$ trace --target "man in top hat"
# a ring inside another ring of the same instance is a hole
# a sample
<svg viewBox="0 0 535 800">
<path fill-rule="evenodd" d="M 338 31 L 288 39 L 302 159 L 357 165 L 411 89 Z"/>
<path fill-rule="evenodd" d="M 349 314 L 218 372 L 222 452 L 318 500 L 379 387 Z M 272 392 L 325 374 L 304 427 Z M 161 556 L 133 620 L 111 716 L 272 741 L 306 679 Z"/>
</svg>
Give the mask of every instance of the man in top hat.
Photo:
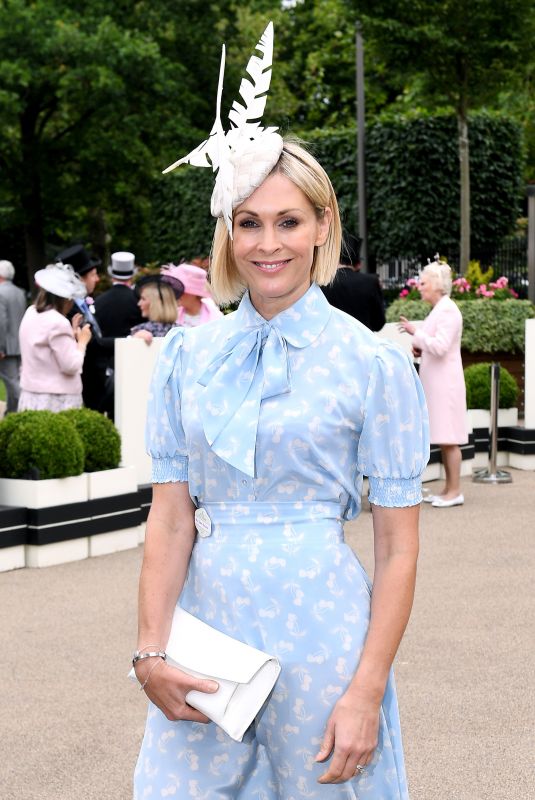
<svg viewBox="0 0 535 800">
<path fill-rule="evenodd" d="M 135 263 L 135 257 L 133 253 L 120 251 L 112 254 L 108 273 L 112 279 L 112 287 L 98 297 L 95 302 L 95 310 L 104 337 L 122 338 L 128 336 L 132 327 L 142 322 L 141 314 L 137 304 L 137 298 L 133 290 L 133 278 L 136 272 Z"/>
<path fill-rule="evenodd" d="M 378 331 L 385 325 L 385 309 L 383 296 L 378 276 L 374 274 L 361 272 L 359 268 L 360 248 L 360 239 L 345 231 L 339 265 L 334 281 L 329 285 L 321 287 L 329 303 L 335 307 L 354 317 L 373 331 Z"/>
<path fill-rule="evenodd" d="M 104 412 L 112 419 L 114 418 L 114 343 L 116 338 L 123 338 L 129 335 L 131 328 L 143 321 L 140 310 L 137 304 L 138 300 L 133 290 L 133 278 L 136 271 L 134 253 L 122 251 L 112 254 L 108 273 L 112 279 L 112 287 L 95 299 L 95 314 L 103 337 L 95 340 L 87 351 L 86 360 L 92 373 L 91 383 L 84 386 L 84 402 L 88 407 Z"/>
<path fill-rule="evenodd" d="M 21 360 L 19 338 L 19 327 L 27 306 L 25 292 L 12 283 L 15 272 L 13 264 L 7 260 L 0 260 L 0 379 L 5 383 L 7 399 L 6 413 L 16 412 L 20 393 L 19 373 Z"/>
<path fill-rule="evenodd" d="M 92 296 L 94 290 L 100 279 L 97 268 L 101 263 L 100 259 L 91 256 L 81 244 L 75 244 L 57 254 L 55 261 L 71 265 L 86 287 L 86 297 L 81 299 L 75 299 L 73 309 L 68 317 L 72 317 L 76 313 L 82 313 L 85 323 L 90 324 L 94 337 L 101 337 L 102 333 L 95 315 L 94 303 Z"/>
</svg>

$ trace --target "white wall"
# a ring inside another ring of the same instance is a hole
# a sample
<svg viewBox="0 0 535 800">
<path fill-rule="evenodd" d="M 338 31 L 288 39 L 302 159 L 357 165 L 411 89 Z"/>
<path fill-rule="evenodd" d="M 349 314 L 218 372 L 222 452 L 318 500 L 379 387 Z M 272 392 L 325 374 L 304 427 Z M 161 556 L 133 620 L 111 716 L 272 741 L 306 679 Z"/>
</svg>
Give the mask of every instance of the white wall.
<svg viewBox="0 0 535 800">
<path fill-rule="evenodd" d="M 525 335 L 525 409 L 524 413 L 525 425 L 527 429 L 535 429 L 535 319 L 526 320 Z"/>
<path fill-rule="evenodd" d="M 115 422 L 121 434 L 122 442 L 122 457 L 121 462 L 123 466 L 135 466 L 137 475 L 137 484 L 151 483 L 151 458 L 146 454 L 144 437 L 148 391 L 152 374 L 163 339 L 155 338 L 150 345 L 138 338 L 127 338 L 115 340 Z"/>
</svg>

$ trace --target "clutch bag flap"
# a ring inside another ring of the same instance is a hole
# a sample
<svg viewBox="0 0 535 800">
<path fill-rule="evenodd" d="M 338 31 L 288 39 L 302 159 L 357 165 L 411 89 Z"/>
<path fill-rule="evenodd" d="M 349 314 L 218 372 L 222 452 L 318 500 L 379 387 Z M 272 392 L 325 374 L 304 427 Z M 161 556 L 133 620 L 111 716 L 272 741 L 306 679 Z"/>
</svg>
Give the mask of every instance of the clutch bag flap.
<svg viewBox="0 0 535 800">
<path fill-rule="evenodd" d="M 219 681 L 227 680 L 236 683 L 247 683 L 254 677 L 263 665 L 272 658 L 268 654 L 217 630 L 178 606 L 174 610 L 172 625 L 166 650 L 168 657 L 180 668 L 204 676 L 208 675 Z"/>
</svg>

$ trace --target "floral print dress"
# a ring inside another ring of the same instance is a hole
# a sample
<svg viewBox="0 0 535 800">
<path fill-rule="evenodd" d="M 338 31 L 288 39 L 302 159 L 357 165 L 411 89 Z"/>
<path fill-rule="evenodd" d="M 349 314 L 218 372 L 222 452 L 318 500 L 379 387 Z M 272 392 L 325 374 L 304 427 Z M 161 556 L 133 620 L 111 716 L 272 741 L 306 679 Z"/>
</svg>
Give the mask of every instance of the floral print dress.
<svg viewBox="0 0 535 800">
<path fill-rule="evenodd" d="M 367 771 L 344 784 L 320 785 L 316 780 L 327 768 L 315 760 L 329 715 L 353 676 L 366 638 L 370 611 L 370 582 L 359 561 L 344 541 L 343 524 L 360 512 L 363 476 L 369 476 L 370 502 L 383 506 L 412 506 L 421 501 L 421 475 L 428 458 L 428 424 L 422 385 L 404 352 L 378 338 L 357 321 L 329 305 L 319 288 L 314 284 L 294 305 L 267 321 L 257 313 L 246 293 L 237 311 L 200 329 L 174 329 L 166 338 L 150 391 L 147 440 L 153 463 L 153 482 L 188 481 L 193 502 L 206 510 L 211 522 L 210 535 L 197 536 L 179 604 L 209 624 L 278 657 L 283 668 L 273 692 L 241 743 L 232 740 L 213 723 L 171 722 L 151 703 L 135 775 L 134 798 L 159 797 L 255 800 L 341 799 L 404 800 L 408 797 L 394 679 L 390 676 L 382 704 L 378 747 Z"/>
</svg>

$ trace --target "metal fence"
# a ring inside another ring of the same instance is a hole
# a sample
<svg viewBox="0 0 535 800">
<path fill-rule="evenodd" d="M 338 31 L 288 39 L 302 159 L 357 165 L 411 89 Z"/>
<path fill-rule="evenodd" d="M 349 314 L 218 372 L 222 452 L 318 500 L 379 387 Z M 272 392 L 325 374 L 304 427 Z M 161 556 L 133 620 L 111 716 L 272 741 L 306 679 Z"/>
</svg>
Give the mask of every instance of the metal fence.
<svg viewBox="0 0 535 800">
<path fill-rule="evenodd" d="M 510 284 L 523 296 L 527 296 L 527 236 L 508 237 L 497 247 L 486 249 L 482 248 L 471 253 L 471 259 L 480 261 L 482 269 L 493 268 L 493 279 L 503 276 L 507 277 Z M 427 262 L 416 256 L 407 256 L 378 261 L 377 272 L 385 289 L 401 288 L 408 278 L 416 276 Z M 459 253 L 449 253 L 445 255 L 452 269 L 458 272 L 459 260 Z"/>
</svg>

